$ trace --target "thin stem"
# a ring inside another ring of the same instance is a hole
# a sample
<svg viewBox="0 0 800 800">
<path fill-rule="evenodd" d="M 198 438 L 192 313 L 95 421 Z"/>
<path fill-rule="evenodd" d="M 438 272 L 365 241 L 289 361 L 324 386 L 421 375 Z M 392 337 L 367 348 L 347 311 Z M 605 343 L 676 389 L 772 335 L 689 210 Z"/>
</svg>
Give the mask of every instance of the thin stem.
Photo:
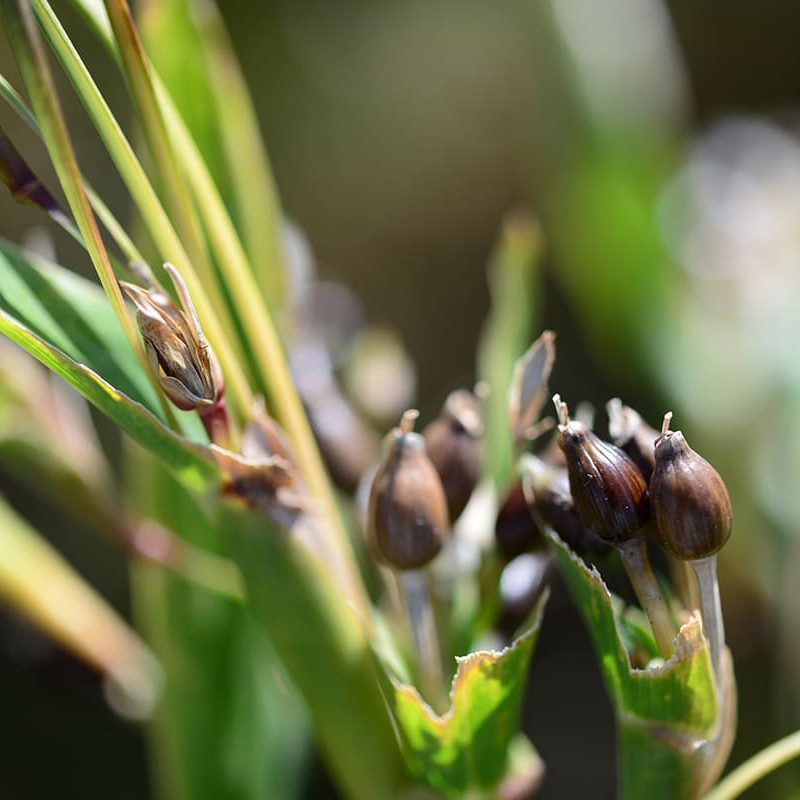
<svg viewBox="0 0 800 800">
<path fill-rule="evenodd" d="M 724 626 L 716 568 L 716 554 L 700 559 L 690 561 L 696 575 L 700 591 L 701 610 L 704 632 L 708 638 L 712 663 L 714 668 L 715 675 L 719 678 L 720 655 L 725 643 Z"/>
<path fill-rule="evenodd" d="M 621 559 L 641 605 L 650 622 L 652 630 L 662 655 L 666 660 L 671 655 L 676 632 L 662 595 L 651 568 L 644 539 L 639 535 L 617 546 Z"/>
<path fill-rule="evenodd" d="M 800 756 L 800 730 L 799 730 L 775 742 L 752 757 L 731 772 L 713 789 L 705 795 L 704 800 L 732 800 L 740 795 L 759 780 L 789 761 Z"/>
<path fill-rule="evenodd" d="M 421 693 L 437 712 L 442 712 L 446 697 L 439 641 L 425 573 L 421 570 L 409 570 L 398 574 L 398 580 L 401 586 L 418 667 Z"/>
</svg>

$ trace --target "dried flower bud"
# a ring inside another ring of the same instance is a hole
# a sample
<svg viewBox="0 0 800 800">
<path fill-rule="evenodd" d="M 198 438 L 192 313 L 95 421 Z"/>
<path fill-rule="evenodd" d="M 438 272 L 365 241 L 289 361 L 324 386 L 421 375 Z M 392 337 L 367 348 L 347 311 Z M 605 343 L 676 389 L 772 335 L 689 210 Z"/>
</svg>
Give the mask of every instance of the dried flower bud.
<svg viewBox="0 0 800 800">
<path fill-rule="evenodd" d="M 151 367 L 167 397 L 181 410 L 193 410 L 206 408 L 218 402 L 223 393 L 223 381 L 221 371 L 215 356 L 203 334 L 185 283 L 172 265 L 165 264 L 185 310 L 180 309 L 166 293 L 156 287 L 147 290 L 125 282 L 120 283 L 137 308 L 136 317 Z"/>
<path fill-rule="evenodd" d="M 441 481 L 427 454 L 423 436 L 412 431 L 417 412 L 408 411 L 404 416 L 400 427 L 393 430 L 386 438 L 384 459 L 377 472 L 371 488 L 367 522 L 367 535 L 374 552 L 395 568 L 403 570 L 418 568 L 428 563 L 438 554 L 448 529 L 447 505 Z"/>
<path fill-rule="evenodd" d="M 559 444 L 566 458 L 571 492 L 575 506 L 584 524 L 605 542 L 616 544 L 634 537 L 648 521 L 650 514 L 647 486 L 641 473 L 632 460 L 619 448 L 602 440 L 589 430 L 586 425 L 577 421 L 570 421 L 566 407 L 557 395 L 554 399 L 560 412 Z"/>
<path fill-rule="evenodd" d="M 671 554 L 682 560 L 696 560 L 712 555 L 722 548 L 730 536 L 732 521 L 731 503 L 725 484 L 715 469 L 689 446 L 681 432 L 665 430 L 655 447 L 655 467 L 650 483 L 653 512 L 662 546 Z M 669 420 L 664 422 L 667 429 Z"/>
<path fill-rule="evenodd" d="M 634 462 L 642 473 L 646 481 L 649 481 L 655 464 L 654 447 L 659 434 L 655 429 L 648 425 L 634 409 L 628 406 L 624 406 L 618 398 L 614 398 L 607 403 L 607 409 L 609 420 L 609 433 L 614 444 L 624 451 Z"/>
<path fill-rule="evenodd" d="M 439 417 L 429 424 L 423 432 L 429 457 L 441 479 L 445 493 L 450 520 L 455 521 L 466 506 L 480 476 L 483 444 L 483 425 L 478 401 L 474 394 L 466 390 L 456 390 L 448 396 Z"/>
<path fill-rule="evenodd" d="M 513 484 L 506 493 L 501 503 L 495 523 L 495 538 L 498 549 L 506 559 L 512 559 L 526 552 L 540 547 L 544 544 L 542 534 L 532 515 L 524 494 L 522 483 L 518 481 Z"/>
<path fill-rule="evenodd" d="M 574 551 L 580 555 L 603 556 L 608 553 L 610 547 L 584 525 L 574 505 L 570 489 L 568 473 L 566 467 L 555 466 L 538 457 L 532 455 L 525 457 L 524 466 L 526 497 L 538 517 L 548 526 Z"/>
</svg>

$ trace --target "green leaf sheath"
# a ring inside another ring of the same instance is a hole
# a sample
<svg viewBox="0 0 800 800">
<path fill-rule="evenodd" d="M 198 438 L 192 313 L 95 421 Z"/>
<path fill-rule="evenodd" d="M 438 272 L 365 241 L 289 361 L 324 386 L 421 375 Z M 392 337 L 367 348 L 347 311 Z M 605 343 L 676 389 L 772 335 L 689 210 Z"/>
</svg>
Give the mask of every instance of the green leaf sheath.
<svg viewBox="0 0 800 800">
<path fill-rule="evenodd" d="M 545 595 L 534 611 L 529 626 L 510 646 L 501 651 L 478 651 L 457 659 L 458 667 L 451 689 L 451 707 L 443 716 L 434 713 L 414 688 L 393 680 L 392 707 L 403 743 L 403 751 L 408 769 L 421 783 L 450 798 L 459 798 L 472 791 L 490 791 L 498 785 L 509 768 L 509 746 L 518 729 L 530 658 L 537 640 L 546 599 Z"/>
<path fill-rule="evenodd" d="M 155 393 L 129 347 L 107 300 L 95 285 L 57 266 L 23 256 L 6 243 L 0 242 L 0 331 L 58 374 L 141 444 L 154 452 L 187 484 L 197 489 L 209 489 L 218 485 L 221 479 L 219 470 L 204 448 L 172 432 L 158 418 L 159 408 Z"/>
<path fill-rule="evenodd" d="M 559 540 L 553 536 L 556 561 L 591 636 L 617 721 L 619 742 L 619 796 L 627 800 L 646 797 L 653 800 L 696 797 L 706 757 L 702 747 L 717 731 L 718 704 L 713 672 L 706 644 L 702 636 L 699 620 L 695 617 L 683 626 L 676 639 L 676 652 L 662 668 L 632 669 L 617 626 L 610 593 L 595 569 L 590 569 Z"/>
</svg>

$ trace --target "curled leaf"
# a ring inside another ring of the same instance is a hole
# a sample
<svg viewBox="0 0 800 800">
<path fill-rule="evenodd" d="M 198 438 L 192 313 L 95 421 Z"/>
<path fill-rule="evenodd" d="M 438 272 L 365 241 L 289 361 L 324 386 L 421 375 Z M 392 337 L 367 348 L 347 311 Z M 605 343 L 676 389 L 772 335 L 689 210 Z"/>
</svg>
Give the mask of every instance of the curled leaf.
<svg viewBox="0 0 800 800">
<path fill-rule="evenodd" d="M 546 591 L 530 616 L 531 622 L 510 646 L 500 651 L 478 651 L 457 659 L 458 666 L 450 692 L 450 708 L 442 716 L 438 715 L 424 702 L 415 688 L 391 678 L 392 691 L 389 701 L 395 717 L 407 766 L 419 782 L 448 797 L 460 798 L 470 791 L 493 790 L 505 784 L 510 796 L 515 781 L 504 781 L 511 776 L 524 774 L 530 783 L 542 770 L 532 769 L 533 763 L 528 757 L 526 770 L 515 769 L 510 746 L 517 732 L 530 658 L 537 640 L 547 596 Z"/>
</svg>

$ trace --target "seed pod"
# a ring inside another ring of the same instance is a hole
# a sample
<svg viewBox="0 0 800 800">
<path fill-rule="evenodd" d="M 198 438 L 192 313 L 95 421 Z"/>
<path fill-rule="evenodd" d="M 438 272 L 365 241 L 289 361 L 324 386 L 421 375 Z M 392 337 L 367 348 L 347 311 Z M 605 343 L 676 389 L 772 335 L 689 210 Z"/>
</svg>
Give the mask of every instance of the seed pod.
<svg viewBox="0 0 800 800">
<path fill-rule="evenodd" d="M 522 483 L 518 480 L 507 491 L 500 506 L 495 524 L 495 537 L 498 549 L 506 559 L 510 560 L 530 550 L 541 548 L 544 543 L 542 534 L 531 513 L 523 491 Z"/>
<path fill-rule="evenodd" d="M 584 525 L 575 507 L 570 490 L 568 473 L 566 467 L 554 466 L 537 456 L 527 456 L 525 460 L 525 482 L 528 500 L 542 522 L 554 530 L 563 541 L 574 551 L 580 555 L 603 556 L 609 552 L 609 546 Z"/>
<path fill-rule="evenodd" d="M 467 390 L 456 390 L 448 396 L 439 416 L 425 428 L 424 433 L 428 455 L 440 476 L 445 493 L 450 520 L 455 521 L 460 515 L 470 498 L 480 475 L 483 445 L 483 426 L 477 397 Z"/>
<path fill-rule="evenodd" d="M 609 420 L 609 433 L 614 444 L 624 451 L 634 462 L 642 473 L 645 480 L 649 481 L 655 464 L 654 447 L 659 434 L 655 429 L 648 425 L 634 409 L 628 406 L 624 406 L 618 398 L 614 398 L 607 403 L 607 409 Z"/>
<path fill-rule="evenodd" d="M 448 528 L 447 505 L 440 478 L 427 455 L 424 438 L 411 429 L 418 413 L 409 411 L 404 416 L 400 427 L 393 430 L 386 438 L 384 459 L 377 472 L 371 488 L 367 522 L 367 535 L 373 551 L 390 565 L 401 570 L 415 569 L 425 565 L 439 553 Z"/>
<path fill-rule="evenodd" d="M 666 430 L 657 443 L 655 450 L 655 467 L 649 484 L 653 512 L 662 546 L 670 553 L 681 560 L 694 560 L 710 556 L 721 549 L 730 536 L 732 521 L 731 503 L 725 484 L 714 468 L 688 445 L 682 432 Z"/>
<path fill-rule="evenodd" d="M 559 444 L 566 458 L 571 492 L 575 506 L 584 525 L 605 542 L 616 544 L 634 537 L 649 520 L 650 513 L 647 486 L 641 473 L 631 459 L 619 448 L 602 440 L 589 430 L 587 426 L 577 421 L 570 421 L 566 407 L 556 395 L 561 423 L 559 427 Z"/>
<path fill-rule="evenodd" d="M 524 553 L 511 560 L 504 568 L 499 580 L 500 603 L 500 613 L 497 626 L 508 636 L 523 622 L 541 596 L 547 585 L 552 562 L 551 557 L 547 552 Z"/>
<path fill-rule="evenodd" d="M 176 269 L 171 264 L 164 264 L 185 308 L 180 309 L 163 290 L 155 288 L 145 290 L 133 284 L 121 282 L 122 286 L 137 308 L 136 319 L 142 336 L 150 365 L 163 391 L 176 407 L 182 410 L 202 410 L 215 405 L 222 398 L 223 380 L 218 362 L 203 334 L 193 305 L 186 286 Z"/>
</svg>

